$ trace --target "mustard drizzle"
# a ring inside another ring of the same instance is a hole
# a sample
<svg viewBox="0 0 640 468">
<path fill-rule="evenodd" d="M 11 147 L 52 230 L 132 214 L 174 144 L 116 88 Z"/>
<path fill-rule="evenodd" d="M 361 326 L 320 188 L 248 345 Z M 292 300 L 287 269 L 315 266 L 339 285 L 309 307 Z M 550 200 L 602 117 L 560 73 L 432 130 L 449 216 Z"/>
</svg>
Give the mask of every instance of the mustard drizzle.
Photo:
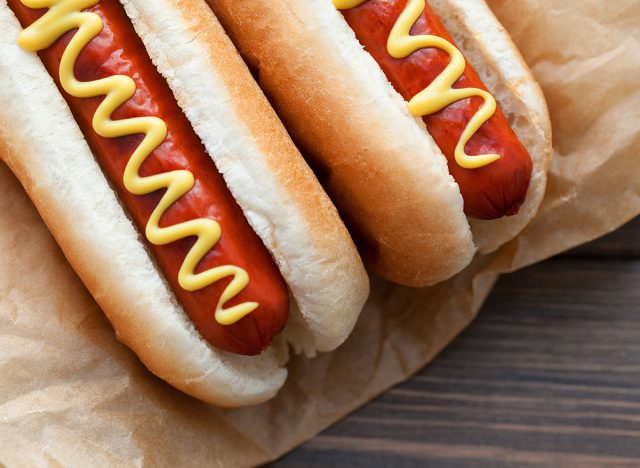
<svg viewBox="0 0 640 468">
<path fill-rule="evenodd" d="M 426 6 L 425 0 L 408 0 L 407 5 L 392 28 L 387 44 L 388 51 L 391 56 L 398 59 L 405 58 L 417 51 L 424 48 L 438 48 L 449 54 L 450 62 L 442 73 L 425 89 L 412 98 L 408 105 L 409 111 L 415 116 L 420 117 L 435 113 L 458 101 L 475 96 L 483 98 L 484 102 L 478 111 L 467 124 L 455 148 L 455 159 L 458 165 L 467 169 L 476 169 L 492 163 L 501 158 L 499 154 L 487 154 L 471 156 L 465 153 L 465 148 L 470 139 L 475 135 L 482 125 L 492 117 L 496 110 L 496 102 L 491 94 L 483 90 L 475 88 L 454 89 L 453 86 L 464 73 L 466 63 L 463 54 L 450 42 L 438 36 L 432 35 L 411 35 L 410 30 L 424 11 Z M 342 10 L 353 8 L 364 3 L 369 0 L 333 0 L 334 5 L 337 9 Z"/>
<path fill-rule="evenodd" d="M 218 266 L 196 274 L 195 269 L 203 258 L 218 242 L 222 234 L 220 224 L 213 219 L 201 218 L 166 227 L 160 227 L 159 222 L 165 212 L 194 186 L 194 176 L 190 171 L 180 170 L 144 177 L 139 174 L 140 168 L 149 155 L 165 141 L 167 134 L 167 127 L 164 121 L 156 117 L 140 117 L 118 120 L 110 120 L 113 112 L 132 97 L 137 89 L 133 78 L 122 75 L 116 75 L 89 82 L 80 82 L 75 78 L 74 67 L 80 53 L 88 43 L 102 31 L 104 25 L 100 16 L 94 13 L 81 11 L 97 4 L 100 0 L 21 0 L 29 8 L 49 8 L 46 14 L 20 33 L 18 43 L 22 48 L 34 52 L 47 48 L 68 31 L 78 29 L 64 52 L 60 65 L 60 81 L 65 91 L 76 98 L 105 97 L 96 111 L 92 123 L 97 134 L 106 138 L 116 138 L 143 133 L 144 139 L 132 155 L 126 166 L 123 179 L 126 190 L 135 195 L 146 195 L 161 189 L 166 189 L 162 199 L 152 213 L 145 229 L 147 239 L 155 245 L 164 245 L 192 236 L 198 237 L 195 243 L 187 254 L 178 274 L 179 286 L 188 291 L 200 290 L 224 278 L 233 276 L 232 280 L 222 293 L 215 310 L 215 320 L 222 325 L 231 325 L 256 309 L 259 304 L 255 302 L 246 302 L 224 309 L 224 304 L 242 291 L 249 283 L 248 273 L 242 268 L 231 265 Z"/>
</svg>

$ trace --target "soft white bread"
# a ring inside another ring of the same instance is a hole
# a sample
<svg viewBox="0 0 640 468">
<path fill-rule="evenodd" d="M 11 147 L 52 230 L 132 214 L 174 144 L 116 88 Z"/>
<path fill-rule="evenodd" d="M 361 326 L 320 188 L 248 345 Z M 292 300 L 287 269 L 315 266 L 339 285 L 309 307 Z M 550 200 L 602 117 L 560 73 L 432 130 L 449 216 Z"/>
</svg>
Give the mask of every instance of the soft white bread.
<svg viewBox="0 0 640 468">
<path fill-rule="evenodd" d="M 551 152 L 549 119 L 542 93 L 510 39 L 482 0 L 441 0 L 432 3 L 487 85 L 496 92 L 497 99 L 534 160 L 534 174 L 527 202 L 518 216 L 494 221 L 472 221 L 473 242 L 469 224 L 463 213 L 459 189 L 448 173 L 444 157 L 428 133 L 422 120 L 409 116 L 406 103 L 392 87 L 375 61 L 359 44 L 354 34 L 330 0 L 291 0 L 285 3 L 266 0 L 207 0 L 250 65 L 256 69 L 259 81 L 323 183 L 362 246 L 363 255 L 373 269 L 386 278 L 409 285 L 422 286 L 446 279 L 468 263 L 474 251 L 473 240 L 483 253 L 494 250 L 517 234 L 536 213 L 545 189 L 546 173 Z"/>
<path fill-rule="evenodd" d="M 128 345 L 152 372 L 180 389 L 200 399 L 223 406 L 239 406 L 258 403 L 274 396 L 287 376 L 282 364 L 287 355 L 282 341 L 261 356 L 241 356 L 216 350 L 201 338 L 168 287 L 94 159 L 63 98 L 37 57 L 20 49 L 15 42 L 21 28 L 4 0 L 0 0 L 0 68 L 3 72 L 3 85 L 0 89 L 0 155 L 19 178 L 69 260 L 113 324 L 119 339 Z M 199 135 L 221 160 L 220 168 L 251 223 L 277 261 L 302 313 L 295 319 L 310 341 L 296 346 L 320 350 L 339 345 L 350 332 L 368 292 L 368 281 L 353 245 L 336 212 L 308 168 L 304 164 L 235 51 L 210 12 L 205 7 L 196 24 L 175 19 L 165 47 L 189 43 L 194 46 L 181 49 L 187 68 L 204 42 L 210 49 L 199 56 L 200 66 L 195 72 L 201 82 L 183 82 L 183 95 L 194 94 L 212 109 L 206 114 L 203 108 L 189 112 L 200 119 Z M 253 121 L 241 112 L 250 102 L 259 113 Z M 211 125 L 208 135 L 202 135 L 206 122 L 226 118 Z M 225 72 L 235 81 L 231 88 L 220 77 Z M 166 62 L 166 58 L 154 57 L 156 63 Z"/>
</svg>

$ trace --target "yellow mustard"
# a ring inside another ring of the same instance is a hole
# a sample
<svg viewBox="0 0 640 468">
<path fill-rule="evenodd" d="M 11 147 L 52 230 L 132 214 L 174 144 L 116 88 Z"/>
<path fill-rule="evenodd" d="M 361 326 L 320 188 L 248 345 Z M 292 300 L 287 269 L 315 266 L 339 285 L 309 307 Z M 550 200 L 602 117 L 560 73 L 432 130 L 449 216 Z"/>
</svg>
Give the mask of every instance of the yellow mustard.
<svg viewBox="0 0 640 468">
<path fill-rule="evenodd" d="M 408 0 L 407 5 L 392 28 L 387 44 L 388 51 L 391 56 L 399 59 L 407 57 L 418 50 L 425 48 L 438 48 L 449 54 L 451 61 L 443 72 L 425 89 L 412 98 L 408 104 L 409 110 L 414 116 L 420 117 L 435 113 L 456 102 L 474 96 L 483 98 L 484 103 L 476 114 L 470 119 L 455 148 L 455 157 L 457 164 L 464 168 L 475 169 L 490 164 L 501 158 L 499 154 L 488 154 L 469 156 L 465 151 L 466 145 L 480 127 L 492 117 L 496 110 L 496 102 L 491 94 L 483 90 L 475 88 L 453 89 L 453 86 L 463 74 L 466 66 L 465 58 L 461 52 L 450 42 L 438 36 L 432 35 L 411 35 L 410 31 L 425 9 L 425 0 Z M 340 10 L 353 8 L 364 3 L 369 0 L 333 0 L 334 6 Z"/>
<path fill-rule="evenodd" d="M 215 310 L 215 320 L 222 325 L 231 325 L 256 309 L 259 304 L 255 302 L 246 302 L 227 308 L 223 307 L 225 303 L 240 293 L 249 283 L 249 275 L 244 269 L 231 265 L 220 266 L 195 274 L 195 269 L 203 258 L 217 243 L 221 236 L 221 227 L 215 220 L 204 218 L 196 219 L 167 227 L 160 227 L 159 222 L 166 210 L 194 187 L 194 176 L 190 171 L 180 170 L 144 177 L 140 176 L 139 171 L 146 158 L 163 143 L 167 135 L 167 127 L 164 121 L 156 117 L 140 117 L 118 120 L 111 120 L 112 113 L 135 94 L 136 88 L 134 80 L 128 76 L 116 75 L 93 81 L 83 82 L 77 80 L 74 73 L 74 67 L 79 55 L 86 45 L 102 31 L 104 25 L 100 15 L 82 10 L 98 4 L 100 0 L 21 0 L 24 5 L 31 8 L 49 8 L 48 12 L 21 33 L 17 42 L 22 48 L 34 52 L 47 48 L 68 31 L 78 29 L 64 52 L 60 65 L 60 81 L 65 91 L 76 98 L 105 97 L 94 115 L 93 127 L 97 134 L 106 138 L 114 138 L 143 133 L 144 139 L 132 155 L 126 167 L 123 179 L 126 190 L 135 195 L 145 195 L 163 189 L 167 190 L 150 217 L 145 230 L 147 239 L 155 245 L 165 245 L 194 235 L 198 239 L 186 256 L 178 275 L 180 286 L 189 291 L 200 290 L 226 277 L 234 277 L 220 297 Z"/>
</svg>

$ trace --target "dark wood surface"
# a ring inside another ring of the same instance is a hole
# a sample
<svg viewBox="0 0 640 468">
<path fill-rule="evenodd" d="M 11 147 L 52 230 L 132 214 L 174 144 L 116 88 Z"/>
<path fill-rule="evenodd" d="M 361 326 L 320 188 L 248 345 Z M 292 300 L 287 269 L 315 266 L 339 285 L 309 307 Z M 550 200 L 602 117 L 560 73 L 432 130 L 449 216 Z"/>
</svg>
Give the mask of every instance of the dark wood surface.
<svg viewBox="0 0 640 468">
<path fill-rule="evenodd" d="M 352 467 L 379 466 L 409 467 L 420 466 L 456 467 L 513 466 L 640 466 L 640 221 L 639 217 L 616 233 L 527 269 L 502 277 L 475 322 L 430 365 L 411 380 L 391 390 L 276 463 L 277 467 L 347 466 Z"/>
</svg>

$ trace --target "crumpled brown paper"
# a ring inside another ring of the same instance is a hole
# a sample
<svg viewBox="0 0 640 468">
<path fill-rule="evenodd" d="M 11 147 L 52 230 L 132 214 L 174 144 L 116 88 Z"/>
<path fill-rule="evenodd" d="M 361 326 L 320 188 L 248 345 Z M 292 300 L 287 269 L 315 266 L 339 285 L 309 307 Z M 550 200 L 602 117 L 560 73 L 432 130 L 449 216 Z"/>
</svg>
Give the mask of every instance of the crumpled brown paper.
<svg viewBox="0 0 640 468">
<path fill-rule="evenodd" d="M 373 293 L 351 338 L 338 350 L 311 360 L 298 356 L 290 364 L 290 379 L 277 398 L 261 406 L 237 410 L 220 410 L 185 396 L 151 375 L 127 348 L 116 341 L 111 327 L 67 263 L 22 190 L 4 165 L 0 165 L 0 462 L 11 465 L 151 465 L 229 466 L 263 463 L 287 451 L 425 365 L 472 320 L 500 273 L 520 268 L 611 231 L 640 212 L 640 4 L 634 0 L 490 0 L 490 4 L 514 38 L 543 87 L 551 109 L 556 153 L 549 181 L 548 192 L 539 216 L 518 238 L 492 256 L 477 258 L 467 270 L 448 282 L 426 290 L 412 290 L 373 279 Z"/>
</svg>

